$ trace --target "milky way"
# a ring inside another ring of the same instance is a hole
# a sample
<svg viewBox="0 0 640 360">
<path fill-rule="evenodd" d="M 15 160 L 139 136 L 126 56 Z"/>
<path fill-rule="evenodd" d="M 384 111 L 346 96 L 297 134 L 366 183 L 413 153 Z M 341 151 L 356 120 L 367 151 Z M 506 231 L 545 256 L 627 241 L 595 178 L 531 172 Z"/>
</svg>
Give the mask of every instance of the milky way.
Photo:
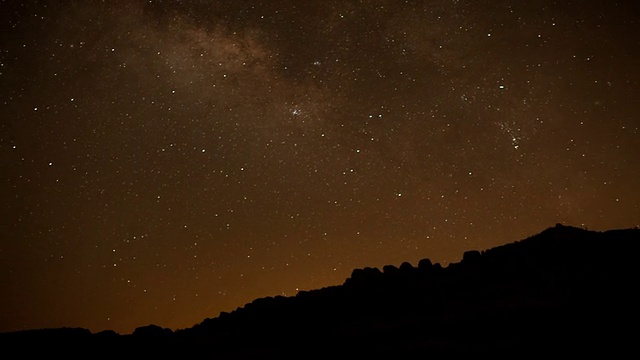
<svg viewBox="0 0 640 360">
<path fill-rule="evenodd" d="M 3 198 L 0 246 L 0 331 L 68 326 L 127 333 L 150 322 L 177 330 L 259 298 L 340 284 L 356 268 L 430 259 L 445 264 L 458 261 L 465 250 L 487 248 L 518 240 L 559 223 L 599 230 L 640 225 L 640 161 L 638 5 L 633 1 L 492 1 L 199 1 L 1 1 L 0 72 L 0 158 Z"/>
</svg>

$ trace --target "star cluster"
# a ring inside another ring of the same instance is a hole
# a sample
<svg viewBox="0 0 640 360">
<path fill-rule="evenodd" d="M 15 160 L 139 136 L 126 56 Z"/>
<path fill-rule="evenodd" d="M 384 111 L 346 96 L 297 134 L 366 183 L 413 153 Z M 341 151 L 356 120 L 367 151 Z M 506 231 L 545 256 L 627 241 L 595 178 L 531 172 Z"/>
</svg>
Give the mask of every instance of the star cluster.
<svg viewBox="0 0 640 360">
<path fill-rule="evenodd" d="M 354 268 L 431 259 L 444 264 L 458 261 L 465 250 L 484 249 L 520 239 L 559 222 L 601 230 L 640 225 L 640 166 L 639 73 L 640 51 L 638 8 L 634 1 L 514 1 L 472 2 L 452 0 L 409 1 L 43 1 L 1 1 L 0 72 L 0 159 L 3 201 L 0 246 L 0 331 L 69 326 L 129 333 L 136 327 L 152 323 L 180 329 L 258 298 L 341 284 Z"/>
</svg>

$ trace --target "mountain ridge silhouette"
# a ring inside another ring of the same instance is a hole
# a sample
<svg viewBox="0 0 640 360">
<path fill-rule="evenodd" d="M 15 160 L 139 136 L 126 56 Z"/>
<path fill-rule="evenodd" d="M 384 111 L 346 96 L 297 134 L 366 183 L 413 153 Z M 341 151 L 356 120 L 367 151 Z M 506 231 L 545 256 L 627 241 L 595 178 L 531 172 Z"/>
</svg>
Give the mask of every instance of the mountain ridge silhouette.
<svg viewBox="0 0 640 360">
<path fill-rule="evenodd" d="M 524 357 L 549 353 L 586 354 L 634 350 L 635 332 L 625 329 L 637 325 L 637 250 L 640 239 L 640 229 L 617 229 L 600 232 L 558 224 L 528 238 L 485 250 L 469 250 L 464 253 L 460 262 L 443 267 L 426 259 L 420 260 L 416 267 L 406 262 L 397 267 L 393 265 L 355 269 L 343 284 L 298 293 L 290 297 L 279 296 L 259 298 L 231 312 L 222 312 L 218 317 L 206 319 L 190 328 L 173 331 L 156 325 L 141 326 L 128 336 L 109 331 L 92 334 L 89 330 L 68 328 L 31 330 L 0 334 L 0 343 L 10 347 L 15 342 L 52 343 L 67 350 L 81 344 L 117 354 L 127 351 L 144 351 L 161 357 L 179 349 L 181 353 L 204 350 L 214 358 L 260 358 L 350 356 L 373 358 L 405 356 L 484 355 L 509 354 Z"/>
</svg>

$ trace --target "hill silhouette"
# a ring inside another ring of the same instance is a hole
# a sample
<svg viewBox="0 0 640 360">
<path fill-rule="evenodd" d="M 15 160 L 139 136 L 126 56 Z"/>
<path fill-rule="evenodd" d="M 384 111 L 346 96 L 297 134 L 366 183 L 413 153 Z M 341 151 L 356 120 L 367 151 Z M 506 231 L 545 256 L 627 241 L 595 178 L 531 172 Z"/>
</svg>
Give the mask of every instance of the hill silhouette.
<svg viewBox="0 0 640 360">
<path fill-rule="evenodd" d="M 0 334 L 0 343 L 6 350 L 16 344 L 31 344 L 42 351 L 42 347 L 69 355 L 76 349 L 91 347 L 97 354 L 121 357 L 136 354 L 164 357 L 174 353 L 224 359 L 317 358 L 379 358 L 507 355 L 518 358 L 555 355 L 623 354 L 636 352 L 638 309 L 638 246 L 640 239 L 640 229 L 626 229 L 597 232 L 558 224 L 524 240 L 482 251 L 473 250 L 464 253 L 461 261 L 444 267 L 425 258 L 415 266 L 405 262 L 399 266 L 387 265 L 382 268 L 356 269 L 343 284 L 311 291 L 303 291 L 292 297 L 277 296 L 257 299 L 229 313 L 206 319 L 193 327 L 174 331 L 153 325 L 137 328 L 132 335 L 120 335 L 110 331 L 93 334 L 84 329 L 46 329 Z"/>
</svg>

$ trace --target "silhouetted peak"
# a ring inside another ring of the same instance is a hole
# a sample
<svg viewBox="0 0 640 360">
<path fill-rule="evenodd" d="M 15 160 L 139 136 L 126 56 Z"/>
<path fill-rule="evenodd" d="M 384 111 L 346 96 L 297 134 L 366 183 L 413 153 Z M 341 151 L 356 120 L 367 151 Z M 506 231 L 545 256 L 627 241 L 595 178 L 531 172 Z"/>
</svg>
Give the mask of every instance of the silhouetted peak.
<svg viewBox="0 0 640 360">
<path fill-rule="evenodd" d="M 471 250 L 463 253 L 462 263 L 471 263 L 475 262 L 479 260 L 481 256 L 481 252 L 477 250 Z"/>
<path fill-rule="evenodd" d="M 384 265 L 382 270 L 384 275 L 391 276 L 398 275 L 400 272 L 399 268 L 393 265 Z"/>
<path fill-rule="evenodd" d="M 134 336 L 148 337 L 167 336 L 171 335 L 173 332 L 172 330 L 167 328 L 163 328 L 157 325 L 152 324 L 145 326 L 136 328 L 132 334 Z"/>
<path fill-rule="evenodd" d="M 379 268 L 371 267 L 366 267 L 361 269 L 354 269 L 350 277 L 346 279 L 345 284 L 365 284 L 375 282 L 379 280 L 383 275 Z"/>
<path fill-rule="evenodd" d="M 422 259 L 418 262 L 418 269 L 422 271 L 427 271 L 432 270 L 434 266 L 430 259 L 426 258 Z"/>
<path fill-rule="evenodd" d="M 414 271 L 416 269 L 408 262 L 403 262 L 400 266 L 399 268 L 402 273 L 410 273 Z"/>
<path fill-rule="evenodd" d="M 583 228 L 576 227 L 564 225 L 558 222 L 554 227 L 551 227 L 543 231 L 538 235 L 542 237 L 552 237 L 556 238 L 565 237 L 563 238 L 571 237 L 571 238 L 575 237 L 579 237 L 589 233 L 594 234 L 596 233 Z"/>
</svg>

